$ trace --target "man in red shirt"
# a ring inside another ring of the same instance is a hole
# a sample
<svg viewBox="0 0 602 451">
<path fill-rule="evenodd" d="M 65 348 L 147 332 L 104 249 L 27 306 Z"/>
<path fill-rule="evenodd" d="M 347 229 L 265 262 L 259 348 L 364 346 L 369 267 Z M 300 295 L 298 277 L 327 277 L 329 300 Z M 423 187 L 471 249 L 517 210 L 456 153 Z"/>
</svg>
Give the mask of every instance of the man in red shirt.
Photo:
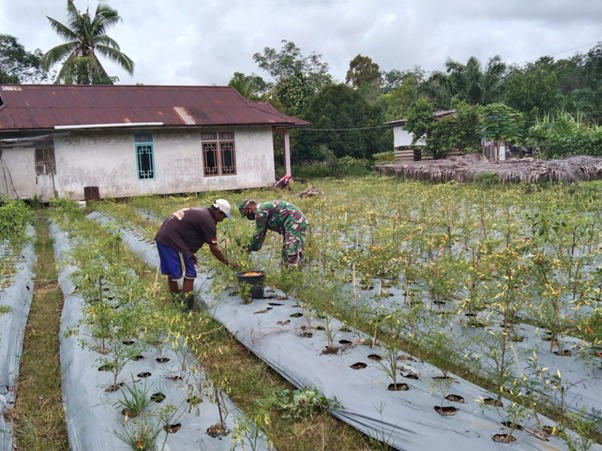
<svg viewBox="0 0 602 451">
<path fill-rule="evenodd" d="M 160 258 L 161 273 L 167 276 L 169 291 L 176 297 L 186 301 L 188 310 L 192 310 L 194 306 L 193 284 L 197 274 L 195 266 L 197 262 L 196 252 L 206 243 L 214 257 L 226 265 L 236 268 L 236 264 L 228 261 L 218 246 L 216 231 L 216 224 L 230 217 L 230 204 L 224 199 L 218 199 L 208 208 L 200 208 L 194 207 L 181 209 L 169 215 L 163 222 L 155 238 Z M 182 287 L 180 290 L 179 283 L 182 278 Z"/>
</svg>

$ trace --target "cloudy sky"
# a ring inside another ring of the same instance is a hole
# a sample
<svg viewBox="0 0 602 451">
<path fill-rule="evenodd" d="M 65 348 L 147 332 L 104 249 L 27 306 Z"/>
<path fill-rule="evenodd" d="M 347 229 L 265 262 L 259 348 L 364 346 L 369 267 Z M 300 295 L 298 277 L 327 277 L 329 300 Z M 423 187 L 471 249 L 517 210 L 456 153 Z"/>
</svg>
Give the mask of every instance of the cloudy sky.
<svg viewBox="0 0 602 451">
<path fill-rule="evenodd" d="M 107 32 L 136 63 L 133 77 L 107 62 L 108 73 L 119 76 L 119 83 L 127 84 L 226 85 L 234 72 L 255 73 L 269 79 L 268 75 L 259 70 L 251 56 L 267 47 L 280 48 L 282 39 L 294 42 L 306 56 L 314 52 L 322 55 L 335 79 L 343 81 L 351 59 L 358 54 L 369 56 L 384 70 L 413 68 L 416 64 L 428 71 L 443 69 L 447 57 L 464 62 L 473 54 L 484 62 L 498 53 L 504 62 L 521 64 L 544 55 L 565 58 L 579 51 L 585 52 L 602 38 L 602 0 L 207 0 L 107 0 L 107 4 L 119 12 L 122 21 Z M 38 48 L 44 51 L 63 42 L 50 27 L 46 15 L 66 24 L 66 0 L 0 0 L 0 32 L 15 36 L 28 51 Z M 92 14 L 99 0 L 74 0 L 80 12 L 89 7 Z"/>
</svg>

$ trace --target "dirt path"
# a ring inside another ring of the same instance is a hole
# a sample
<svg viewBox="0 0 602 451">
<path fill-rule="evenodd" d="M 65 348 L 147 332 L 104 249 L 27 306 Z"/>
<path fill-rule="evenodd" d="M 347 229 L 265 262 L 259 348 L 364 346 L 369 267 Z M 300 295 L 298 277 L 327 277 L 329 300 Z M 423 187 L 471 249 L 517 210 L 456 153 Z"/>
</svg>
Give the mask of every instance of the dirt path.
<svg viewBox="0 0 602 451">
<path fill-rule="evenodd" d="M 61 402 L 60 370 L 58 346 L 58 332 L 63 299 L 58 288 L 55 265 L 52 248 L 52 241 L 48 234 L 47 218 L 43 215 L 37 217 L 35 222 L 37 237 L 35 247 L 37 260 L 35 268 L 36 275 L 33 298 L 24 338 L 23 354 L 21 360 L 16 405 L 12 414 L 14 419 L 15 446 L 17 450 L 69 450 L 66 431 L 64 414 Z"/>
</svg>

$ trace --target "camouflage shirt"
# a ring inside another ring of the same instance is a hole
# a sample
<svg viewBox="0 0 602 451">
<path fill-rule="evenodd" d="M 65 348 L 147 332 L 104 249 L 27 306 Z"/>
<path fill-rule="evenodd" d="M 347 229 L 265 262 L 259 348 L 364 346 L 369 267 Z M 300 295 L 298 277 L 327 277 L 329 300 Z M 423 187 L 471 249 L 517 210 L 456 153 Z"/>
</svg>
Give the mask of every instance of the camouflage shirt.
<svg viewBox="0 0 602 451">
<path fill-rule="evenodd" d="M 255 219 L 256 223 L 256 231 L 250 242 L 249 247 L 250 251 L 256 251 L 260 249 L 263 243 L 267 230 L 276 232 L 285 236 L 287 232 L 294 233 L 299 230 L 307 227 L 308 222 L 302 212 L 294 205 L 282 200 L 275 200 L 262 203 L 257 206 Z"/>
</svg>

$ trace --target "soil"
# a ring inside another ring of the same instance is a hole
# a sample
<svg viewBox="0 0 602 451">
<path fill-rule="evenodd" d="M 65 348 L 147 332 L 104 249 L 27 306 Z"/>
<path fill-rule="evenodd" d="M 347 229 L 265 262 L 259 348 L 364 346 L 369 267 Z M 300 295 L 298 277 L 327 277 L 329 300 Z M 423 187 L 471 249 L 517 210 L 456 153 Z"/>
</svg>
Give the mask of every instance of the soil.
<svg viewBox="0 0 602 451">
<path fill-rule="evenodd" d="M 503 404 L 501 400 L 497 400 L 493 398 L 484 398 L 483 400 L 483 404 L 492 406 L 497 407 L 503 407 Z"/>
<path fill-rule="evenodd" d="M 112 384 L 106 387 L 105 390 L 107 392 L 112 393 L 118 391 L 123 384 L 124 383 L 119 383 L 117 384 Z"/>
<path fill-rule="evenodd" d="M 454 407 L 450 406 L 434 406 L 434 410 L 439 414 L 443 416 L 451 416 L 456 414 L 458 409 Z"/>
<path fill-rule="evenodd" d="M 404 375 L 403 376 L 403 377 L 415 380 L 419 380 L 419 376 L 417 374 L 413 373 L 408 373 Z"/>
<path fill-rule="evenodd" d="M 500 424 L 502 424 L 510 429 L 520 430 L 524 430 L 523 429 L 522 425 L 509 421 L 505 421 Z"/>
<path fill-rule="evenodd" d="M 289 316 L 295 318 L 296 318 L 304 316 L 303 315 L 303 313 L 297 312 L 298 313 L 294 313 Z"/>
<path fill-rule="evenodd" d="M 179 423 L 174 424 L 164 425 L 163 430 L 168 433 L 175 433 L 181 429 L 181 424 Z"/>
<path fill-rule="evenodd" d="M 355 363 L 350 366 L 351 368 L 356 370 L 359 369 L 363 369 L 367 367 L 367 364 L 363 362 L 359 362 Z"/>
<path fill-rule="evenodd" d="M 465 402 L 463 397 L 459 395 L 451 394 L 450 394 L 446 396 L 445 399 L 452 402 L 463 403 Z"/>
<path fill-rule="evenodd" d="M 144 356 L 142 355 L 137 355 L 133 357 L 132 360 L 137 361 L 144 359 Z"/>
<path fill-rule="evenodd" d="M 137 374 L 137 377 L 144 378 L 150 377 L 152 374 L 149 372 L 142 372 Z"/>
<path fill-rule="evenodd" d="M 161 403 L 166 397 L 163 393 L 159 392 L 158 392 L 151 395 L 150 400 L 153 401 L 157 403 Z"/>
<path fill-rule="evenodd" d="M 307 338 L 311 338 L 313 335 L 313 333 L 309 332 L 303 332 L 299 334 L 300 337 Z"/>
<path fill-rule="evenodd" d="M 336 354 L 339 352 L 340 348 L 341 347 L 333 346 L 327 346 L 322 350 L 321 354 Z"/>
<path fill-rule="evenodd" d="M 492 436 L 493 441 L 503 443 L 512 443 L 516 441 L 516 437 L 506 434 L 496 434 Z"/>
<path fill-rule="evenodd" d="M 170 359 L 166 357 L 159 357 L 155 359 L 158 363 L 165 363 L 169 361 Z"/>
<path fill-rule="evenodd" d="M 407 384 L 403 383 L 398 383 L 394 384 L 392 383 L 388 385 L 387 390 L 392 391 L 405 391 L 409 390 L 409 386 Z"/>
<path fill-rule="evenodd" d="M 375 361 L 379 361 L 383 359 L 382 358 L 380 355 L 376 354 L 371 354 L 367 356 L 369 357 L 368 358 Z"/>
<path fill-rule="evenodd" d="M 572 354 L 573 353 L 569 350 L 561 350 L 557 351 L 554 351 L 554 354 L 558 356 L 571 356 Z"/>
<path fill-rule="evenodd" d="M 211 436 L 212 437 L 219 437 L 227 435 L 229 431 L 225 425 L 218 423 L 214 425 L 213 425 L 208 428 L 207 429 L 207 434 Z"/>
</svg>

